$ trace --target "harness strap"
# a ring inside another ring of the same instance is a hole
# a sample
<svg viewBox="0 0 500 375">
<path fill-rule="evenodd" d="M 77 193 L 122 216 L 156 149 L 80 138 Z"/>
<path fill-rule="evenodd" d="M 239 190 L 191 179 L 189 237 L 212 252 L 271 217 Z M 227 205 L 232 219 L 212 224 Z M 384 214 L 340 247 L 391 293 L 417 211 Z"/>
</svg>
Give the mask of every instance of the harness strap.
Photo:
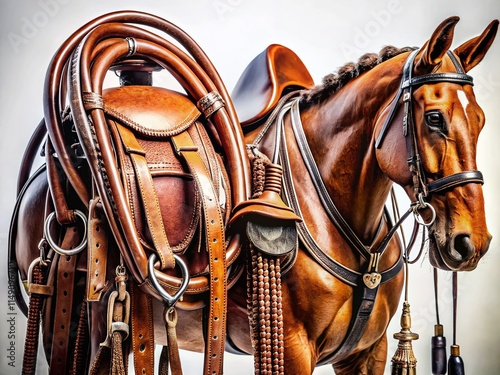
<svg viewBox="0 0 500 375">
<path fill-rule="evenodd" d="M 184 158 L 201 191 L 207 244 L 209 254 L 210 298 L 205 347 L 204 368 L 204 374 L 222 374 L 223 368 L 223 356 L 225 344 L 226 326 L 227 291 L 226 268 L 226 251 L 222 213 L 218 201 L 216 191 L 205 165 L 199 154 L 198 149 L 187 132 L 183 132 L 171 138 L 175 151 Z"/>
<path fill-rule="evenodd" d="M 299 108 L 299 100 L 293 101 L 290 111 L 292 127 L 302 158 L 324 208 L 330 219 L 349 243 L 366 259 L 370 259 L 370 252 L 367 246 L 363 244 L 359 238 L 341 215 L 331 198 L 326 188 L 311 151 L 304 133 L 300 117 Z"/>
</svg>

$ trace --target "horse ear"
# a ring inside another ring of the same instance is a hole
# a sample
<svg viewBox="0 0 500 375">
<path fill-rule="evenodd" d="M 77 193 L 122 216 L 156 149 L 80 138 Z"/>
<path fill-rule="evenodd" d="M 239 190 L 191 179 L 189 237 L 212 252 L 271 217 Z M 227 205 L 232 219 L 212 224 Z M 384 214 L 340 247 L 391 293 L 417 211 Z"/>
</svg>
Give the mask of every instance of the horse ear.
<svg viewBox="0 0 500 375">
<path fill-rule="evenodd" d="M 421 49 L 415 59 L 415 73 L 422 74 L 430 73 L 435 67 L 441 63 L 442 59 L 451 46 L 453 39 L 454 29 L 460 17 L 454 16 L 455 17 L 450 17 L 443 21 L 435 30 L 431 37 Z"/>
<path fill-rule="evenodd" d="M 499 24 L 499 20 L 493 20 L 488 26 L 481 35 L 474 38 L 464 43 L 453 51 L 459 58 L 462 64 L 463 68 L 466 72 L 470 70 L 478 64 L 482 60 L 492 44 L 496 36 Z"/>
</svg>

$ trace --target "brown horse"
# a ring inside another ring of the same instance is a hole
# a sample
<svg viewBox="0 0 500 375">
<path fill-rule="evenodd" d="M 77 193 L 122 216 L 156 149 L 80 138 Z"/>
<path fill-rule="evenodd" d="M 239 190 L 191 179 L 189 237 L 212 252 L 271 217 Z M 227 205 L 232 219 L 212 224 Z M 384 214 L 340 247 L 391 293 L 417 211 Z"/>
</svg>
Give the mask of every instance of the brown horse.
<svg viewBox="0 0 500 375">
<path fill-rule="evenodd" d="M 401 246 L 396 237 L 386 237 L 393 227 L 385 214 L 384 206 L 392 184 L 397 183 L 403 187 L 414 204 L 412 211 L 420 221 L 429 224 L 430 240 L 429 256 L 434 266 L 449 270 L 473 270 L 488 248 L 490 236 L 486 228 L 480 173 L 476 171 L 475 155 L 478 136 L 484 124 L 484 116 L 474 97 L 470 77 L 465 74 L 483 59 L 497 32 L 498 21 L 492 22 L 482 34 L 448 53 L 458 18 L 449 18 L 442 23 L 418 52 L 412 53 L 407 49 L 385 48 L 380 55 L 366 55 L 355 65 L 346 65 L 335 75 L 326 76 L 323 85 L 302 92 L 298 99 L 285 106 L 284 123 L 255 129 L 246 135 L 246 140 L 272 159 L 282 162 L 285 173 L 285 195 L 289 204 L 301 215 L 299 251 L 293 267 L 283 276 L 282 287 L 283 300 L 285 374 L 311 374 L 317 364 L 332 364 L 336 374 L 383 374 L 387 358 L 386 328 L 397 309 L 403 283 Z M 40 255 L 36 245 L 42 236 L 43 208 L 47 187 L 43 172 L 29 188 L 29 196 L 21 206 L 16 233 L 16 258 L 21 276 L 25 281 L 31 261 Z M 249 354 L 253 352 L 246 299 L 246 279 L 244 275 L 229 291 L 227 322 L 228 336 L 234 347 Z M 200 351 L 204 348 L 201 311 L 185 312 L 179 309 L 178 339 L 181 348 Z M 105 330 L 95 307 L 95 330 Z M 338 213 L 329 214 L 323 207 L 331 205 L 332 200 Z M 157 324 L 157 340 L 161 341 L 163 325 Z M 313 159 L 301 154 L 306 144 Z M 157 316 L 161 316 L 162 306 L 156 301 Z M 92 354 L 96 353 L 99 342 L 92 342 Z M 272 157 L 279 142 L 278 158 Z"/>
<path fill-rule="evenodd" d="M 299 103 L 301 120 L 307 141 L 326 189 L 342 216 L 357 236 L 368 248 L 375 249 L 389 228 L 384 219 L 384 205 L 393 182 L 403 186 L 412 202 L 418 201 L 415 179 L 408 166 L 406 141 L 402 126 L 404 113 L 403 106 L 396 95 L 401 84 L 403 68 L 409 52 L 391 56 L 392 49 L 384 49 L 379 56 L 365 55 L 357 65 L 350 64 L 340 69 L 338 74 L 325 77 L 323 84 L 303 93 Z M 310 374 L 318 363 L 332 363 L 337 374 L 383 374 L 387 353 L 386 327 L 397 308 L 403 280 L 402 273 L 381 285 L 371 316 L 359 341 L 350 353 L 337 354 L 347 332 L 353 312 L 356 290 L 324 269 L 302 242 L 296 263 L 286 276 L 283 285 L 286 374 Z M 470 84 L 437 81 L 415 87 L 411 99 L 417 145 L 426 184 L 465 171 L 476 171 L 476 146 L 479 133 L 484 125 L 484 115 L 476 101 Z M 448 270 L 473 270 L 488 248 L 491 237 L 486 228 L 481 184 L 465 183 L 428 195 L 424 200 L 435 209 L 435 221 L 430 227 L 429 257 L 434 266 Z M 366 259 L 349 244 L 322 208 L 323 204 L 306 167 L 290 123 L 293 113 L 285 119 L 284 129 L 293 183 L 304 222 L 312 237 L 324 253 L 350 269 L 362 272 L 367 269 Z M 415 56 L 412 74 L 416 78 L 443 72 L 456 72 L 457 68 L 447 52 L 451 45 L 457 18 L 449 18 L 440 25 Z M 495 36 L 499 24 L 496 20 L 479 36 L 452 50 L 466 73 L 482 60 Z M 229 316 L 229 335 L 237 346 L 251 354 L 252 349 L 248 336 L 240 334 L 247 323 L 247 310 L 239 293 L 231 293 L 232 303 Z M 393 239 L 380 261 L 379 270 L 386 270 L 396 264 L 401 252 L 398 242 Z M 260 150 L 271 156 L 275 147 L 274 133 L 270 130 L 259 143 Z M 260 127 L 246 136 L 248 143 L 252 143 L 260 132 Z M 426 221 L 431 220 L 432 210 L 426 209 L 421 212 Z M 396 105 L 395 110 L 384 129 L 392 105 Z M 376 147 L 377 140 L 383 131 L 386 135 Z"/>
</svg>

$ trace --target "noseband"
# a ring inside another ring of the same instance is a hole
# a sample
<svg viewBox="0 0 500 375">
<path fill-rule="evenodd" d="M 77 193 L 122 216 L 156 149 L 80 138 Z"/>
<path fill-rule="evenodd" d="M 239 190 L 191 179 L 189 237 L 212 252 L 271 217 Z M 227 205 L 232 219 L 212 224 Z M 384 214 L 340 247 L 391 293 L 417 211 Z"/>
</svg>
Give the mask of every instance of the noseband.
<svg viewBox="0 0 500 375">
<path fill-rule="evenodd" d="M 423 198 L 427 197 L 431 193 L 437 193 L 468 183 L 484 183 L 482 172 L 476 170 L 460 172 L 435 180 L 431 183 L 427 183 L 427 179 L 419 151 L 412 105 L 413 89 L 421 85 L 445 82 L 455 83 L 463 85 L 473 85 L 473 78 L 465 73 L 453 53 L 450 51 L 446 52 L 455 66 L 456 72 L 445 72 L 433 73 L 416 77 L 412 77 L 414 60 L 419 50 L 415 50 L 410 54 L 405 63 L 400 87 L 393 102 L 388 116 L 376 141 L 375 146 L 378 149 L 381 145 L 394 116 L 400 99 L 402 96 L 404 105 L 403 132 L 405 136 L 409 168 L 413 176 L 413 184 L 415 195 L 418 199 L 421 206 L 431 207 L 428 203 L 423 202 Z"/>
</svg>

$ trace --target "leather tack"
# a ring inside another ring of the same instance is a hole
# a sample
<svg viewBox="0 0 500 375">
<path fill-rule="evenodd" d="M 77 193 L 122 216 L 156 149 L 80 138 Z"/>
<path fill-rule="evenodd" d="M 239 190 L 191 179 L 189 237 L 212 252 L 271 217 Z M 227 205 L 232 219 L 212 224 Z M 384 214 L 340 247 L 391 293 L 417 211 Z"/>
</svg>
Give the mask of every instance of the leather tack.
<svg viewBox="0 0 500 375">
<path fill-rule="evenodd" d="M 166 232 L 164 226 L 158 198 L 148 166 L 144 151 L 132 132 L 128 129 L 121 125 L 117 124 L 117 128 L 119 132 L 126 150 L 130 155 L 135 172 L 141 197 L 144 205 L 146 219 L 152 238 L 156 250 L 161 262 L 161 269 L 171 269 L 176 265 L 173 257 L 173 252 L 169 244 Z"/>
<path fill-rule="evenodd" d="M 190 136 L 186 131 L 172 137 L 172 141 L 178 153 L 184 157 L 190 170 L 197 181 L 201 189 L 206 232 L 206 238 L 209 255 L 210 283 L 210 294 L 205 351 L 204 374 L 222 374 L 223 368 L 223 357 L 225 346 L 227 289 L 226 272 L 226 261 L 224 231 L 222 215 L 214 186 L 206 168 Z"/>
<path fill-rule="evenodd" d="M 108 241 L 107 236 L 109 229 L 105 215 L 99 204 L 99 199 L 93 199 L 89 205 L 88 236 L 88 252 L 87 250 L 88 262 L 87 289 L 87 301 L 99 301 L 102 293 L 106 285 L 106 269 L 107 263 Z"/>
<path fill-rule="evenodd" d="M 69 358 L 69 348 L 72 325 L 71 324 L 71 317 L 72 313 L 75 272 L 77 261 L 77 256 L 59 256 L 57 267 L 57 279 L 55 285 L 55 292 L 56 300 L 54 314 L 54 325 L 50 361 L 50 373 L 53 375 L 66 375 L 68 372 Z M 62 248 L 69 249 L 79 244 L 79 234 L 71 227 L 67 227 L 61 246 Z"/>
<path fill-rule="evenodd" d="M 130 282 L 131 304 L 132 312 L 131 317 L 132 333 L 132 341 L 133 357 L 135 374 L 142 375 L 154 375 L 154 353 L 155 349 L 154 336 L 154 327 L 152 301 L 152 297 L 142 291 L 135 282 Z"/>
</svg>

